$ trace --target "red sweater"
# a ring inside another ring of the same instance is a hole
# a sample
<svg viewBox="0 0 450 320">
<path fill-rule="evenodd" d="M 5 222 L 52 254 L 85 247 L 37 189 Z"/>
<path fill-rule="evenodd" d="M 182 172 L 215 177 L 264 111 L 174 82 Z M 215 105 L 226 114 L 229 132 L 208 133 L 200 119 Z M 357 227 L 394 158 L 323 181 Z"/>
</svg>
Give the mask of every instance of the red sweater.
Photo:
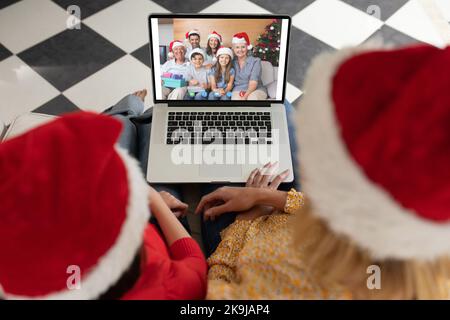
<svg viewBox="0 0 450 320">
<path fill-rule="evenodd" d="M 129 300 L 155 300 L 176 299 L 180 300 L 199 299 L 204 299 L 206 294 L 206 287 L 207 265 L 203 254 L 197 243 L 191 238 L 187 238 L 179 239 L 168 248 L 166 244 L 155 226 L 150 224 L 145 230 L 143 247 L 145 259 L 142 264 L 140 277 L 132 289 L 123 296 L 122 299 Z"/>
</svg>

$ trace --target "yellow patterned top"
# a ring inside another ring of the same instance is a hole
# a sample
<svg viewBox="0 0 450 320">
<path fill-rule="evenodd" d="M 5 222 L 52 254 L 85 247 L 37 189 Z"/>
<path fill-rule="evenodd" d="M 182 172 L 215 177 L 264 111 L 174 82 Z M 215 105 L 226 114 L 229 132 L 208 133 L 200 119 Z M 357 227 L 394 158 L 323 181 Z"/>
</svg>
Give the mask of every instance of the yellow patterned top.
<svg viewBox="0 0 450 320">
<path fill-rule="evenodd" d="M 351 297 L 349 293 L 339 288 L 324 288 L 318 285 L 311 277 L 302 261 L 302 254 L 301 249 L 292 247 L 292 231 L 288 226 L 293 215 L 285 213 L 274 213 L 254 220 L 237 220 L 221 233 L 222 240 L 214 254 L 208 260 L 209 267 L 207 299 L 343 299 L 350 299 Z"/>
</svg>

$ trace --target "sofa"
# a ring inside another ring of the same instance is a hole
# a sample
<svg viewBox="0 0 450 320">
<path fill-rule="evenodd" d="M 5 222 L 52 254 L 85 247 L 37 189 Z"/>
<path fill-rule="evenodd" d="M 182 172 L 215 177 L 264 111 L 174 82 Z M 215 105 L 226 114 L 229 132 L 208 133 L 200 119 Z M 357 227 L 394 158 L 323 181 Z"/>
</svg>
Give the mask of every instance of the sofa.
<svg viewBox="0 0 450 320">
<path fill-rule="evenodd" d="M 1 142 L 4 132 L 5 134 L 6 129 L 6 125 L 0 120 L 0 140 Z"/>
<path fill-rule="evenodd" d="M 278 75 L 278 67 L 274 67 L 270 62 L 266 61 L 261 61 L 262 72 L 261 75 L 261 80 L 263 85 L 267 90 L 269 99 L 274 99 L 276 98 L 276 94 Z"/>
<path fill-rule="evenodd" d="M 56 118 L 55 116 L 37 113 L 31 112 L 26 113 L 22 114 L 14 119 L 8 127 L 0 120 L 0 141 L 12 138 L 36 127 L 44 124 Z"/>
</svg>

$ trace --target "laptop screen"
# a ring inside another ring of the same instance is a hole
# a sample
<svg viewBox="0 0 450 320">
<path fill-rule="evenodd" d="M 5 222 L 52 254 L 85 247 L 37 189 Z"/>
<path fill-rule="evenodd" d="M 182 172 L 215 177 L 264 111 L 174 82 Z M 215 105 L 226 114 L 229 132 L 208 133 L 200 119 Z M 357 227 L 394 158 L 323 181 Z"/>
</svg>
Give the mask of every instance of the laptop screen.
<svg viewBox="0 0 450 320">
<path fill-rule="evenodd" d="M 284 98 L 289 31 L 290 20 L 288 16 L 278 17 L 266 15 L 256 16 L 215 16 L 151 15 L 149 19 L 151 40 L 151 52 L 154 96 L 155 102 L 165 102 L 179 100 L 197 102 L 219 101 L 224 102 L 266 101 L 281 102 Z"/>
</svg>

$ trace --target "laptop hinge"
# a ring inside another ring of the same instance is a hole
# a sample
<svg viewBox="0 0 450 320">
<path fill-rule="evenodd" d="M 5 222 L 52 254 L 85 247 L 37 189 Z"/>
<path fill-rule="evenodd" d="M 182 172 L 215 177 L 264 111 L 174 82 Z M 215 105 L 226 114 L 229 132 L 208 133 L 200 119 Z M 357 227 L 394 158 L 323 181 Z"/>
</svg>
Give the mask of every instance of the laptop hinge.
<svg viewBox="0 0 450 320">
<path fill-rule="evenodd" d="M 237 100 L 235 104 L 217 104 L 219 103 L 214 104 L 200 103 L 196 105 L 189 103 L 187 104 L 179 103 L 183 100 L 178 100 L 175 103 L 167 102 L 167 107 L 212 107 L 216 108 L 231 107 L 244 107 L 248 108 L 257 107 L 261 108 L 262 107 L 270 107 L 272 103 L 275 103 L 272 101 L 259 101 L 256 103 L 246 104 L 242 104 L 238 102 Z"/>
</svg>

